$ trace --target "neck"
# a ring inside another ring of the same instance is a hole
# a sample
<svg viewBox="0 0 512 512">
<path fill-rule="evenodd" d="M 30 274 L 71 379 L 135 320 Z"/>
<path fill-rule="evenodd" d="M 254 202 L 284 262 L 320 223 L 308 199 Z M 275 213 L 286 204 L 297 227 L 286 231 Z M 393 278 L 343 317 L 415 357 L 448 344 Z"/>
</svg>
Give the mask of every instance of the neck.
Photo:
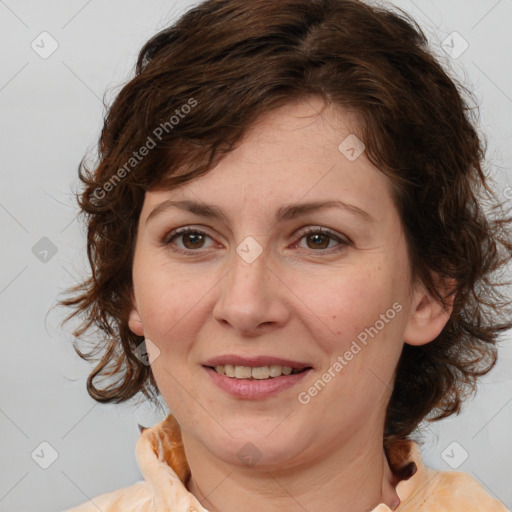
<svg viewBox="0 0 512 512">
<path fill-rule="evenodd" d="M 393 511 L 400 503 L 395 488 L 396 483 L 384 452 L 380 436 L 367 437 L 366 432 L 346 445 L 335 447 L 313 460 L 283 469 L 258 469 L 257 465 L 250 468 L 228 463 L 215 457 L 202 446 L 191 439 L 183 439 L 192 476 L 188 483 L 188 490 L 211 512 L 238 512 L 242 510 L 249 512 L 257 511 L 276 512 L 284 510 L 288 512 L 303 512 L 307 510 L 318 510 L 320 505 L 322 512 L 369 512 L 383 502 Z M 371 438 L 376 442 L 369 443 Z"/>
</svg>

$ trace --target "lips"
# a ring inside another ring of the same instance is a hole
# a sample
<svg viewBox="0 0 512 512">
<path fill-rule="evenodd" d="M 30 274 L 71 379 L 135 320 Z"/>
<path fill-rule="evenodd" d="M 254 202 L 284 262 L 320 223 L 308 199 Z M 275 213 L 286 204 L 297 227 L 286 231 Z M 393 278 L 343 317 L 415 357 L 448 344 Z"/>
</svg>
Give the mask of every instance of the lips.
<svg viewBox="0 0 512 512">
<path fill-rule="evenodd" d="M 213 368 L 217 366 L 224 366 L 226 365 L 252 367 L 251 368 L 267 366 L 276 366 L 289 367 L 293 369 L 301 371 L 307 368 L 312 368 L 311 364 L 288 359 L 262 355 L 263 356 L 246 357 L 232 354 L 228 354 L 215 357 L 208 360 L 203 363 L 203 366 Z"/>
<path fill-rule="evenodd" d="M 251 400 L 262 400 L 277 396 L 282 393 L 296 386 L 312 372 L 311 366 L 295 374 L 283 375 L 273 378 L 267 378 L 263 380 L 242 378 L 233 378 L 216 372 L 212 367 L 204 366 L 206 374 L 214 385 L 230 396 L 236 399 Z M 237 366 L 234 368 L 249 368 L 247 367 Z"/>
</svg>

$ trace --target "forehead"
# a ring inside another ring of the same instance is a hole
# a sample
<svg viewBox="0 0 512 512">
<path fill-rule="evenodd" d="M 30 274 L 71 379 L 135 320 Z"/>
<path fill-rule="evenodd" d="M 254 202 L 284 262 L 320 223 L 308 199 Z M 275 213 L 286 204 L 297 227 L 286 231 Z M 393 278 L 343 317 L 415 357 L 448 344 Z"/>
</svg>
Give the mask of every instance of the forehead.
<svg viewBox="0 0 512 512">
<path fill-rule="evenodd" d="M 266 211 L 275 215 L 278 210 L 282 213 L 282 205 L 306 201 L 342 201 L 374 216 L 381 217 L 393 207 L 389 179 L 367 159 L 363 142 L 356 133 L 359 129 L 355 115 L 342 111 L 339 107 L 330 106 L 324 109 L 324 103 L 321 99 L 313 97 L 288 104 L 264 115 L 249 129 L 238 146 L 224 157 L 217 166 L 204 175 L 172 190 L 153 189 L 146 194 L 145 213 L 164 201 L 175 199 L 185 199 L 201 203 L 216 204 L 228 214 L 245 212 L 259 216 Z"/>
</svg>

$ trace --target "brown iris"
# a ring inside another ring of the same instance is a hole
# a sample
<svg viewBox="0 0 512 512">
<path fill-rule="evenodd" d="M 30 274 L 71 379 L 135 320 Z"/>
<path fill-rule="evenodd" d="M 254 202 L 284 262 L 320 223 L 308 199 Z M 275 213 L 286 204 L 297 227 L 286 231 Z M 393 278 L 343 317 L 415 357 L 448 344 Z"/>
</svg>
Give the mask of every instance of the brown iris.
<svg viewBox="0 0 512 512">
<path fill-rule="evenodd" d="M 183 245 L 188 249 L 196 249 L 201 248 L 203 243 L 204 243 L 204 235 L 199 233 L 185 233 L 181 235 L 183 240 Z M 191 242 L 191 246 L 190 246 L 185 242 L 188 238 Z"/>
<path fill-rule="evenodd" d="M 317 233 L 316 234 L 312 234 L 307 236 L 308 241 L 309 240 L 315 240 L 314 244 L 314 248 L 319 248 L 323 249 L 328 247 L 329 243 L 329 236 L 325 234 Z M 322 239 L 326 242 L 325 244 L 321 244 L 317 243 L 317 242 Z"/>
</svg>

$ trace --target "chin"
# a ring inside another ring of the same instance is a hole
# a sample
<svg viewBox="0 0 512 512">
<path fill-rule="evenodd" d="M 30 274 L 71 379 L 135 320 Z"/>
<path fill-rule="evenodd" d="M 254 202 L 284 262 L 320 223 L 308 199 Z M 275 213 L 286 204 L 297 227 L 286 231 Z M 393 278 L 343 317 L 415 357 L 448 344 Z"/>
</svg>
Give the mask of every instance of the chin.
<svg viewBox="0 0 512 512">
<path fill-rule="evenodd" d="M 231 440 L 228 446 L 221 447 L 217 444 L 214 448 L 216 457 L 232 465 L 265 471 L 273 471 L 283 469 L 297 460 L 301 453 L 297 453 L 298 448 L 296 443 L 289 443 L 289 447 L 282 443 L 279 445 L 272 443 L 254 440 L 257 442 L 248 441 L 238 442 Z"/>
<path fill-rule="evenodd" d="M 282 415 L 278 417 L 263 417 L 259 415 L 256 419 L 237 416 L 234 422 L 225 421 L 222 425 L 225 429 L 217 425 L 218 436 L 211 436 L 211 431 L 204 433 L 209 436 L 206 443 L 214 455 L 229 464 L 257 468 L 263 470 L 272 470 L 281 469 L 287 465 L 298 461 L 311 444 L 311 440 L 307 434 L 291 421 L 291 416 Z"/>
</svg>

